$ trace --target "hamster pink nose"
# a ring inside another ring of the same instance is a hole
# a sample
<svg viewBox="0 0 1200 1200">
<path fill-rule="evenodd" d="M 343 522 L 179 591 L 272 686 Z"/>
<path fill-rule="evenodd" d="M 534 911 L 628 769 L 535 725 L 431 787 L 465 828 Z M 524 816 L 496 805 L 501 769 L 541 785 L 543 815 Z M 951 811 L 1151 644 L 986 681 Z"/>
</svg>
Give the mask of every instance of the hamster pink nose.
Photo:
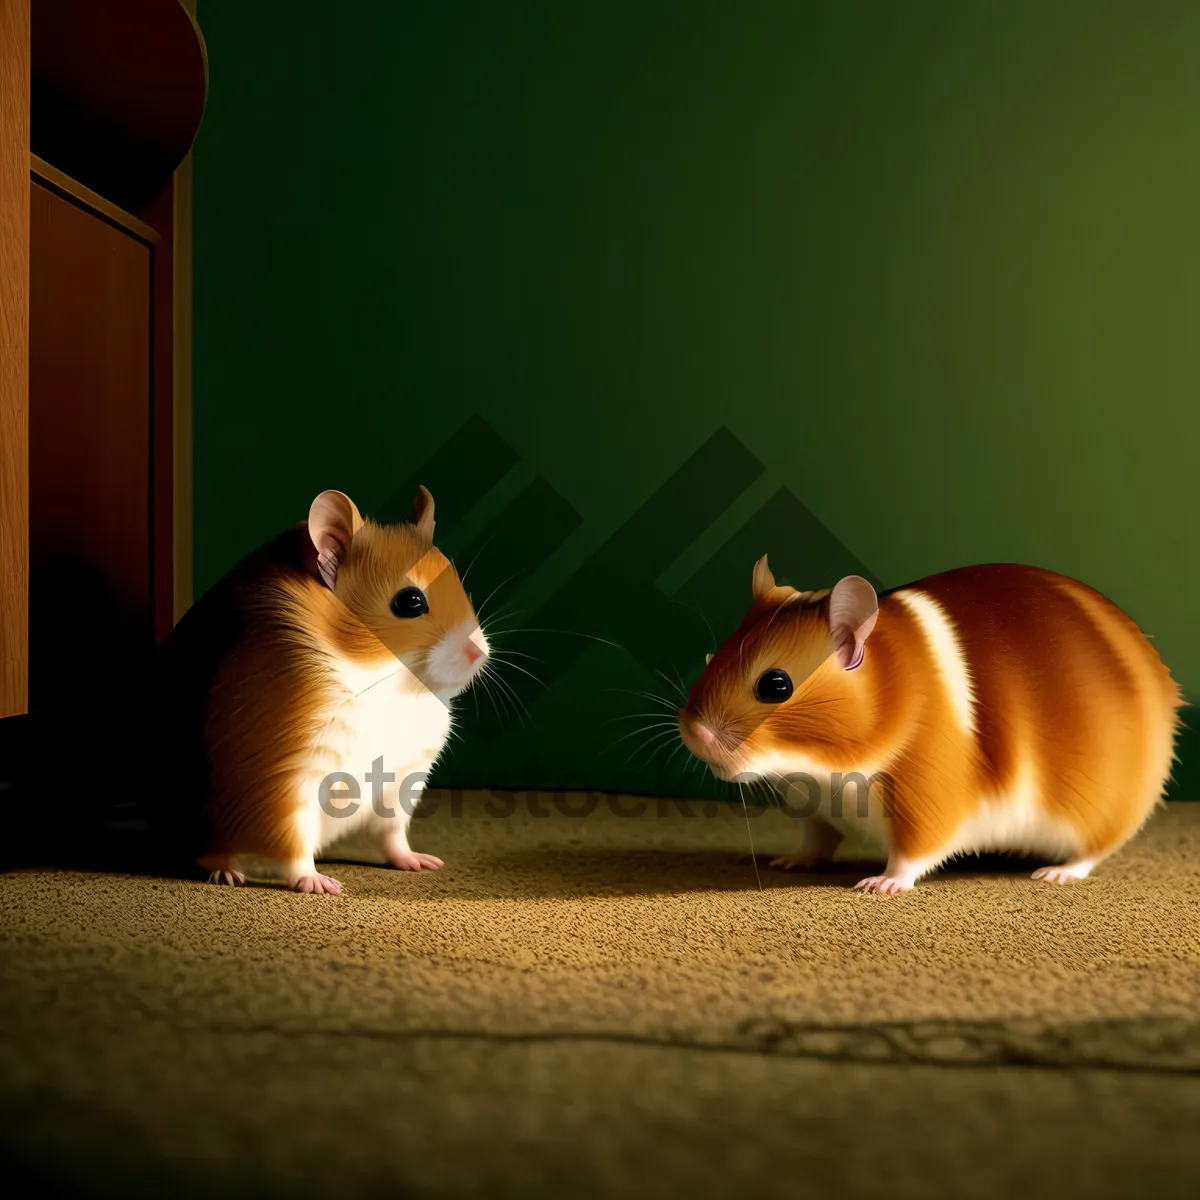
<svg viewBox="0 0 1200 1200">
<path fill-rule="evenodd" d="M 715 732 L 707 725 L 697 719 L 684 709 L 680 714 L 679 724 L 681 736 L 686 745 L 695 753 L 702 755 L 713 748 L 717 740 Z"/>
<path fill-rule="evenodd" d="M 467 660 L 468 664 L 473 665 L 484 657 L 484 650 L 473 640 L 468 638 L 464 644 L 464 653 Z"/>
</svg>

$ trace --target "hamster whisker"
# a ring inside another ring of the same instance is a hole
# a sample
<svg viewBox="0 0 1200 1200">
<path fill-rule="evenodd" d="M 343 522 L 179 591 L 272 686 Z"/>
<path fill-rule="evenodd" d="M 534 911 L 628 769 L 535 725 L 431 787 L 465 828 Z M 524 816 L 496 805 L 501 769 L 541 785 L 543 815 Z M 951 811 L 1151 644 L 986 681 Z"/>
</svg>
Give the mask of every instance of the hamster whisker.
<svg viewBox="0 0 1200 1200">
<path fill-rule="evenodd" d="M 494 632 L 506 633 L 511 631 L 501 628 L 497 628 L 498 623 L 516 618 L 519 610 L 514 607 L 500 609 L 495 613 L 486 616 L 486 622 L 489 633 Z M 482 628 L 485 621 L 481 618 L 480 623 Z M 480 619 L 480 614 L 477 610 L 476 616 Z"/>
<path fill-rule="evenodd" d="M 637 713 L 623 714 L 612 718 L 602 723 L 602 725 L 607 725 L 615 723 L 618 721 L 652 717 L 661 718 L 669 716 L 661 711 L 656 710 L 654 711 Z M 677 727 L 677 722 L 673 721 L 668 721 L 664 719 L 661 723 L 665 725 L 669 723 L 674 727 Z"/>
<path fill-rule="evenodd" d="M 466 578 L 480 556 L 496 535 L 497 531 L 492 533 L 475 553 L 467 567 L 460 577 L 460 581 L 463 585 L 465 590 Z"/>
<path fill-rule="evenodd" d="M 625 653 L 629 653 L 624 647 L 610 640 L 593 635 L 576 631 L 545 628 L 523 628 L 503 631 L 507 634 L 540 633 L 582 637 L 609 646 Z"/>
<path fill-rule="evenodd" d="M 759 892 L 763 890 L 753 842 L 753 839 L 744 788 L 739 780 L 738 787 L 741 798 L 747 830 L 751 856 Z"/>
<path fill-rule="evenodd" d="M 506 647 L 491 652 L 502 657 L 512 657 L 514 656 L 524 658 L 534 662 L 543 663 L 544 660 L 536 656 Z"/>
<path fill-rule="evenodd" d="M 355 698 L 358 698 L 379 684 L 393 678 L 406 668 L 407 664 L 402 663 L 395 671 L 391 672 L 370 684 L 359 692 L 355 693 Z"/>
<path fill-rule="evenodd" d="M 699 615 L 704 623 L 708 631 L 712 641 L 712 645 L 715 651 L 718 644 L 713 630 L 706 616 L 702 610 L 686 601 L 669 597 L 670 602 L 681 605 L 690 609 Z"/>
<path fill-rule="evenodd" d="M 527 676 L 543 687 L 547 686 L 538 676 L 515 662 L 507 661 L 506 665 L 510 668 L 518 671 Z M 504 660 L 506 657 L 503 652 L 494 652 L 493 657 Z"/>
<path fill-rule="evenodd" d="M 524 703 L 516 692 L 497 670 L 494 670 L 493 678 L 497 684 L 503 691 L 508 693 L 516 705 L 529 721 L 532 727 L 533 722 L 527 708 Z"/>
<path fill-rule="evenodd" d="M 666 761 L 664 765 L 664 772 L 669 771 L 673 763 L 680 752 L 687 749 L 685 744 L 681 740 Z M 687 772 L 687 760 L 685 757 L 683 774 L 686 776 Z M 699 765 L 699 760 L 692 756 L 692 761 Z"/>
<path fill-rule="evenodd" d="M 603 758 L 611 754 L 619 745 L 633 737 L 649 732 L 650 737 L 634 746 L 625 762 L 628 763 L 631 758 L 653 745 L 656 739 L 661 739 L 659 745 L 655 747 L 654 754 L 666 744 L 666 730 L 661 730 L 657 732 L 653 730 L 634 730 L 599 750 L 595 757 L 598 762 Z"/>
<path fill-rule="evenodd" d="M 624 765 L 628 765 L 639 752 L 645 752 L 653 746 L 648 762 L 652 762 L 655 756 L 670 743 L 666 740 L 669 735 L 664 731 L 647 739 L 645 743 L 636 747 L 625 760 Z"/>
<path fill-rule="evenodd" d="M 475 678 L 483 688 L 485 692 L 491 699 L 495 708 L 498 700 L 502 703 L 507 699 L 498 693 L 494 686 L 494 681 L 489 664 L 485 664 L 484 668 L 477 674 Z M 506 713 L 508 705 L 503 705 Z M 501 711 L 497 709 L 497 716 Z"/>
<path fill-rule="evenodd" d="M 665 726 L 646 725 L 627 732 L 613 742 L 609 748 L 610 750 L 632 738 L 649 733 L 653 733 L 655 737 L 665 736 L 667 732 L 675 733 L 676 731 L 673 727 L 668 730 Z"/>
<path fill-rule="evenodd" d="M 518 571 L 513 573 L 499 584 L 494 587 L 482 603 L 474 608 L 478 618 L 482 619 L 481 615 L 490 601 L 496 594 L 501 589 L 518 576 L 522 572 Z"/>
<path fill-rule="evenodd" d="M 752 782 L 752 793 L 756 791 L 766 807 L 777 808 L 782 808 L 781 798 L 775 788 L 766 779 L 758 779 Z"/>
<path fill-rule="evenodd" d="M 499 623 L 516 617 L 518 610 L 502 609 L 495 614 L 475 613 L 478 626 L 489 638 L 506 635 L 509 631 L 504 629 Z"/>
<path fill-rule="evenodd" d="M 681 683 L 679 684 L 672 680 L 663 672 L 655 667 L 655 673 L 659 675 L 669 687 L 678 691 L 686 704 L 687 694 Z"/>
<path fill-rule="evenodd" d="M 623 732 L 611 745 L 614 747 L 629 739 L 650 733 L 660 736 L 669 733 L 673 736 L 677 734 L 676 728 L 665 723 L 653 723 L 641 726 L 635 729 Z"/>
<path fill-rule="evenodd" d="M 685 753 L 685 757 L 690 756 L 690 752 L 686 746 L 678 736 L 678 730 L 677 727 L 669 731 L 673 734 L 674 746 L 664 763 L 663 770 L 668 772 L 671 768 L 671 765 L 681 753 Z M 669 741 L 663 744 L 669 744 Z"/>
<path fill-rule="evenodd" d="M 639 743 L 629 753 L 629 757 L 625 759 L 626 764 L 637 755 L 648 754 L 647 762 L 653 762 L 661 750 L 666 750 L 672 743 L 670 738 L 664 733 L 656 733 Z"/>
<path fill-rule="evenodd" d="M 489 659 L 477 677 L 484 685 L 487 692 L 495 697 L 493 705 L 497 699 L 506 712 L 511 709 L 519 724 L 524 724 L 524 717 L 528 717 L 528 711 L 517 695 L 500 674 L 494 660 Z M 533 718 L 529 718 L 531 726 Z"/>
<path fill-rule="evenodd" d="M 492 690 L 486 676 L 486 671 L 479 674 L 476 678 L 493 707 L 498 721 L 503 722 L 504 718 L 502 717 L 493 695 Z"/>
<path fill-rule="evenodd" d="M 667 712 L 675 712 L 675 703 L 670 699 L 656 693 L 652 693 L 642 690 L 615 688 L 607 690 L 636 696 L 663 704 Z"/>
</svg>

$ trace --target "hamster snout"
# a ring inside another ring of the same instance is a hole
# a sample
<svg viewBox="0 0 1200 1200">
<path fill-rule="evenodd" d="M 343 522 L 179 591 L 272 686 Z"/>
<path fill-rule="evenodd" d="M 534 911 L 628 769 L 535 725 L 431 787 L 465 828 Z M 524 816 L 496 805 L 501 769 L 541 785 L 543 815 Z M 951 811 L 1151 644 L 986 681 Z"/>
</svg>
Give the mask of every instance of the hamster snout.
<svg viewBox="0 0 1200 1200">
<path fill-rule="evenodd" d="M 706 763 L 718 778 L 728 779 L 731 766 L 731 753 L 724 744 L 720 732 L 710 724 L 697 717 L 690 709 L 686 707 L 680 711 L 679 720 L 680 736 L 686 746 L 697 758 Z"/>
<path fill-rule="evenodd" d="M 490 648 L 482 629 L 477 623 L 469 621 L 448 632 L 433 649 L 429 656 L 429 670 L 439 690 L 455 693 L 466 688 L 485 666 L 490 655 Z"/>
<path fill-rule="evenodd" d="M 679 724 L 681 736 L 686 745 L 699 757 L 705 757 L 705 752 L 716 740 L 716 733 L 708 726 L 689 713 L 687 709 L 680 710 Z"/>
</svg>

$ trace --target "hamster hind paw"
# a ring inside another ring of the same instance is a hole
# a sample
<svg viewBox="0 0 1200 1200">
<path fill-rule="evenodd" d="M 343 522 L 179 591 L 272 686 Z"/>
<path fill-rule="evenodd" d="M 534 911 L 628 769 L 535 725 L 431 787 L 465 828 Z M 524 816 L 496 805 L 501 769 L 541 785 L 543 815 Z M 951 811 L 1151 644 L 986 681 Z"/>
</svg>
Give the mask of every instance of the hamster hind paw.
<svg viewBox="0 0 1200 1200">
<path fill-rule="evenodd" d="M 238 887 L 246 886 L 246 877 L 242 872 L 229 869 L 215 869 L 210 872 L 207 882 L 215 884 Z"/>
<path fill-rule="evenodd" d="M 885 875 L 869 877 L 860 881 L 855 885 L 853 890 L 865 893 L 872 893 L 890 896 L 905 891 L 911 890 L 914 886 L 914 881 Z"/>
<path fill-rule="evenodd" d="M 395 868 L 408 871 L 435 870 L 442 868 L 445 864 L 441 859 L 429 854 L 415 852 L 411 850 L 393 849 L 388 852 L 389 861 Z"/>
<path fill-rule="evenodd" d="M 1080 860 L 1072 862 L 1039 868 L 1032 873 L 1033 879 L 1060 885 L 1087 878 L 1094 864 L 1089 860 Z"/>
</svg>

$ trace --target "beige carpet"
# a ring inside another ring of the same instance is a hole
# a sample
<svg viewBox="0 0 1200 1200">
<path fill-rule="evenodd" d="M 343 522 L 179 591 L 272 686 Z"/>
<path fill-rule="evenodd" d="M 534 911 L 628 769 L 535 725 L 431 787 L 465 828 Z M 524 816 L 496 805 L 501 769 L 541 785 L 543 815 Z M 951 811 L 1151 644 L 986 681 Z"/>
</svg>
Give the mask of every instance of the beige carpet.
<svg viewBox="0 0 1200 1200">
<path fill-rule="evenodd" d="M 415 875 L 356 866 L 330 868 L 349 888 L 344 898 L 296 896 L 270 887 L 236 890 L 142 874 L 25 867 L 0 876 L 0 1152 L 46 1181 L 90 1194 L 259 1195 L 544 1195 L 895 1195 L 935 1189 L 957 1195 L 1195 1195 L 1200 1185 L 1200 805 L 1174 805 L 1092 880 L 1059 889 L 1018 874 L 952 870 L 895 899 L 853 894 L 857 867 L 800 878 L 766 870 L 766 858 L 789 848 L 792 821 L 774 811 L 750 819 L 763 887 L 759 890 L 741 809 L 595 797 L 590 815 L 568 816 L 548 798 L 431 795 L 433 811 L 416 823 L 413 844 L 447 859 L 446 870 Z"/>
</svg>

